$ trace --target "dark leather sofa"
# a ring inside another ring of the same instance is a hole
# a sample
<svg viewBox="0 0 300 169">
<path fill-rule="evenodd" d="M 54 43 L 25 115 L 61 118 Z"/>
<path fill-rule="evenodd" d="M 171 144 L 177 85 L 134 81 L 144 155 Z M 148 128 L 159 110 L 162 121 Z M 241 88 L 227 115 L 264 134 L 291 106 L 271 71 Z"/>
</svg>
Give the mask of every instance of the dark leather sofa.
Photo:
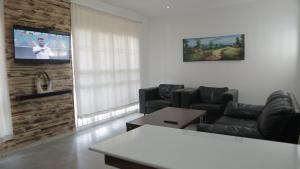
<svg viewBox="0 0 300 169">
<path fill-rule="evenodd" d="M 183 91 L 181 94 L 181 106 L 184 108 L 189 108 L 194 109 L 205 110 L 207 111 L 206 118 L 206 123 L 213 123 L 219 118 L 223 115 L 224 110 L 228 102 L 233 101 L 238 101 L 238 90 L 232 89 L 228 89 L 227 87 L 221 88 L 217 88 L 200 86 L 198 89 L 193 90 L 185 92 Z"/>
<path fill-rule="evenodd" d="M 297 102 L 293 94 L 282 91 L 276 91 L 269 96 L 264 106 L 244 104 L 233 102 L 228 103 L 228 105 L 225 111 L 223 116 L 213 124 L 198 124 L 198 131 L 236 136 L 276 141 L 297 144 L 299 137 L 299 128 L 300 123 L 299 112 L 299 107 Z"/>
<path fill-rule="evenodd" d="M 180 99 L 177 94 L 176 96 L 174 93 L 176 90 L 185 88 L 184 87 L 184 85 L 163 84 L 161 84 L 157 87 L 149 88 L 139 90 L 139 99 L 140 113 L 147 114 L 151 113 L 160 109 L 171 106 L 178 107 L 180 106 Z"/>
</svg>

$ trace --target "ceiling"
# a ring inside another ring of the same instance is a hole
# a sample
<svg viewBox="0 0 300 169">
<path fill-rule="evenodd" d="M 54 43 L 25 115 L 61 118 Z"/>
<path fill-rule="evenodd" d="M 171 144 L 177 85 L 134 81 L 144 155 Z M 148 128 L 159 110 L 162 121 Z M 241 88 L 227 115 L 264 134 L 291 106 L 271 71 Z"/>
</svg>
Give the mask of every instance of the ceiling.
<svg viewBox="0 0 300 169">
<path fill-rule="evenodd" d="M 154 17 L 161 16 L 169 14 L 176 14 L 181 13 L 194 12 L 193 13 L 205 8 L 210 8 L 224 6 L 232 5 L 234 4 L 254 1 L 256 0 L 98 0 L 108 4 L 130 10 L 147 17 Z M 171 7 L 168 10 L 167 6 Z"/>
</svg>

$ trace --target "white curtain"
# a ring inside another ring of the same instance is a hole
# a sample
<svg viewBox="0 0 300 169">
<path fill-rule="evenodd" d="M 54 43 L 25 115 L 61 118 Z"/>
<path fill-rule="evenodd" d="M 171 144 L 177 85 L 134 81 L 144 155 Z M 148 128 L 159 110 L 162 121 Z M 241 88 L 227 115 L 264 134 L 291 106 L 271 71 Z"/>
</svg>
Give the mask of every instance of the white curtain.
<svg viewBox="0 0 300 169">
<path fill-rule="evenodd" d="M 4 26 L 4 5 L 3 0 L 0 0 L 0 140 L 12 134 L 12 124 L 11 117 L 10 102 L 8 93 L 8 89 L 6 68 L 5 50 L 4 45 L 5 47 Z"/>
<path fill-rule="evenodd" d="M 77 108 L 77 113 L 78 117 L 85 117 L 92 114 L 100 114 L 112 109 L 120 108 L 138 102 L 138 90 L 140 86 L 139 47 L 139 34 L 141 24 L 127 19 L 72 3 L 72 27 L 73 45 L 74 63 L 75 85 Z"/>
</svg>

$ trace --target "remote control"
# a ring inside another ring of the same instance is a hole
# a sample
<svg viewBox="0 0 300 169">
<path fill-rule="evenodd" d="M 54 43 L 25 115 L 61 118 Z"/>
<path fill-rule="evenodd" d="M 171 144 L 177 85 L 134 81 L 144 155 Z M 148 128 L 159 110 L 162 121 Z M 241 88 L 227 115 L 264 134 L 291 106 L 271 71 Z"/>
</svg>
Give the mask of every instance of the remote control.
<svg viewBox="0 0 300 169">
<path fill-rule="evenodd" d="M 164 123 L 177 124 L 179 123 L 175 121 L 171 121 L 165 120 Z"/>
</svg>

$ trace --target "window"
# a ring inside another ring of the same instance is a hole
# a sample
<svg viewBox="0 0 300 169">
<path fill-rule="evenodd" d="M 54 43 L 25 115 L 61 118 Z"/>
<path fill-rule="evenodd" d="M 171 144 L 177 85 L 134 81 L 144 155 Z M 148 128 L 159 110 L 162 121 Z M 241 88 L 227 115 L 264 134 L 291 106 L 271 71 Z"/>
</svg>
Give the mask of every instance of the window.
<svg viewBox="0 0 300 169">
<path fill-rule="evenodd" d="M 134 106 L 137 110 L 138 90 L 140 86 L 140 68 L 139 59 L 140 55 L 139 42 L 139 30 L 140 24 L 126 19 L 75 4 L 72 4 L 72 27 L 74 59 L 75 86 L 78 123 L 79 126 L 89 124 L 98 121 L 104 120 L 128 113 Z"/>
</svg>

